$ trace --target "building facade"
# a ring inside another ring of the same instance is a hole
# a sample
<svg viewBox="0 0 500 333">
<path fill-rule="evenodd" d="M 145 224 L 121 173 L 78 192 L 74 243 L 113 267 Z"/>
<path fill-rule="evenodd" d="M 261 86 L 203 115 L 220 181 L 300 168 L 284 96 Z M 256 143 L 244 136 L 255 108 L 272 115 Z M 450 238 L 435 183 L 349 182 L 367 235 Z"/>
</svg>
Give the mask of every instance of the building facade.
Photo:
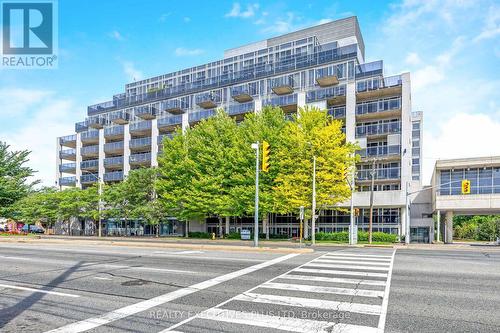
<svg viewBox="0 0 500 333">
<path fill-rule="evenodd" d="M 410 73 L 385 77 L 383 61 L 365 63 L 365 46 L 356 17 L 349 17 L 225 51 L 222 59 L 198 66 L 127 84 L 123 92 L 113 96 L 112 100 L 88 107 L 86 120 L 75 124 L 75 134 L 57 138 L 57 184 L 62 188 L 68 186 L 84 187 L 96 182 L 114 182 L 123 180 L 132 169 L 156 166 L 163 137 L 171 135 L 177 127 L 186 128 L 214 114 L 216 109 L 222 108 L 230 115 L 240 121 L 248 112 L 258 112 L 267 105 L 280 106 L 288 114 L 296 113 L 299 107 L 314 106 L 327 110 L 332 117 L 343 121 L 346 140 L 359 143 L 361 160 L 357 167 L 356 190 L 353 194 L 354 206 L 361 210 L 356 218 L 359 228 L 367 230 L 372 177 L 374 185 L 374 230 L 402 234 L 406 213 L 406 190 L 420 187 L 421 130 L 422 113 L 412 114 Z M 350 218 L 348 213 L 332 209 L 321 212 L 317 225 L 318 231 L 336 231 L 347 230 Z M 273 215 L 270 219 L 270 233 L 298 236 L 298 224 L 295 217 Z M 217 219 L 209 219 L 190 224 L 191 230 L 215 232 L 221 228 Z M 252 219 L 239 218 L 227 220 L 227 232 L 253 228 Z M 339 206 L 350 207 L 348 201 Z"/>
</svg>

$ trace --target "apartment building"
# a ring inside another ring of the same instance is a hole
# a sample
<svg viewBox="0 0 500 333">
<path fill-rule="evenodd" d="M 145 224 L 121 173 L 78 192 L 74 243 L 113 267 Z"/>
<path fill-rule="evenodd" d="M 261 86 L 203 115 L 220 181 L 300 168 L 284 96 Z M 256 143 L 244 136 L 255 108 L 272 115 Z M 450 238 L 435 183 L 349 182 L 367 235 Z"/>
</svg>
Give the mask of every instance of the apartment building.
<svg viewBox="0 0 500 333">
<path fill-rule="evenodd" d="M 223 59 L 127 84 L 124 92 L 114 95 L 112 100 L 88 107 L 87 116 L 83 121 L 75 124 L 75 134 L 57 138 L 57 182 L 60 188 L 71 186 L 85 187 L 96 182 L 114 182 L 123 180 L 132 169 L 157 165 L 163 137 L 171 135 L 177 127 L 186 128 L 214 115 L 216 109 L 221 108 L 240 121 L 247 113 L 258 112 L 267 105 L 280 106 L 288 114 L 296 113 L 299 107 L 309 105 L 326 109 L 333 118 L 343 120 L 346 140 L 359 142 L 361 160 L 357 167 L 356 190 L 353 194 L 354 205 L 361 212 L 356 218 L 359 228 L 367 230 L 372 182 L 374 191 L 374 230 L 401 234 L 406 216 L 406 190 L 420 187 L 421 131 L 422 113 L 412 113 L 410 73 L 385 76 L 383 60 L 365 63 L 365 47 L 357 18 L 349 17 L 224 51 Z M 317 225 L 318 231 L 334 231 L 347 230 L 350 218 L 348 213 L 333 209 L 321 211 Z M 270 233 L 298 236 L 299 227 L 295 216 L 272 215 L 270 219 Z M 209 219 L 190 224 L 190 229 L 213 232 L 220 230 L 218 219 Z M 226 232 L 253 228 L 252 218 L 236 218 L 228 221 Z M 348 201 L 340 206 L 349 207 Z"/>
</svg>

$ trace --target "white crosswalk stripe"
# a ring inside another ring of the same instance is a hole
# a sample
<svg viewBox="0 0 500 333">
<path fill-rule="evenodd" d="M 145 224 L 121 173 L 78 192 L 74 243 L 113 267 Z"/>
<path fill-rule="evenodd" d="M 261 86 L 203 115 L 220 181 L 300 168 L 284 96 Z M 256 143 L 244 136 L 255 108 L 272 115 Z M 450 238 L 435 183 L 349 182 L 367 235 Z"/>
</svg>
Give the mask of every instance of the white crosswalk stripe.
<svg viewBox="0 0 500 333">
<path fill-rule="evenodd" d="M 190 332 L 197 325 L 203 325 L 209 330 L 211 323 L 222 322 L 235 325 L 234 331 L 247 332 L 242 327 L 250 326 L 292 332 L 370 332 L 384 333 L 391 277 L 395 251 L 372 249 L 365 249 L 357 251 L 353 250 L 347 252 L 340 251 L 328 253 L 289 271 L 249 290 L 168 328 L 161 332 L 181 332 L 184 324 L 188 327 L 191 320 L 204 320 L 204 324 L 198 323 L 189 329 Z M 317 312 L 329 314 L 353 314 L 336 318 L 314 317 L 309 315 Z M 241 311 L 248 308 L 250 303 L 252 312 Z M 214 330 L 220 326 L 214 326 Z"/>
</svg>

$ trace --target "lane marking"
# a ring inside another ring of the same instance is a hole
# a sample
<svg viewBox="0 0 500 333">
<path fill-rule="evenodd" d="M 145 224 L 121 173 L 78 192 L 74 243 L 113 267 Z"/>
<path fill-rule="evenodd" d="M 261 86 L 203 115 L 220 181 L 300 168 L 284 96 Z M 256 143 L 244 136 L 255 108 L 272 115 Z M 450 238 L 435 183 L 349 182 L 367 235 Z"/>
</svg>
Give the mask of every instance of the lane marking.
<svg viewBox="0 0 500 333">
<path fill-rule="evenodd" d="M 238 295 L 234 300 L 256 303 L 271 304 L 289 306 L 293 306 L 305 308 L 317 308 L 325 310 L 329 310 L 343 312 L 352 312 L 370 315 L 381 315 L 381 305 L 354 303 L 305 298 L 285 296 L 271 295 L 252 293 L 245 293 Z"/>
<path fill-rule="evenodd" d="M 332 287 L 317 286 L 297 284 L 283 283 L 278 283 L 270 282 L 264 284 L 260 286 L 260 288 L 275 289 L 293 291 L 309 292 L 313 293 L 330 294 L 357 296 L 369 297 L 382 298 L 384 297 L 384 291 L 371 290 L 355 289 Z"/>
<path fill-rule="evenodd" d="M 355 261 L 355 262 L 348 260 L 340 260 L 322 259 L 318 259 L 313 261 L 314 262 L 334 263 L 343 264 L 352 264 L 352 263 L 364 265 L 375 266 L 380 266 L 389 267 L 390 263 L 391 262 L 381 262 L 361 261 Z"/>
<path fill-rule="evenodd" d="M 382 303 L 381 315 L 380 316 L 378 325 L 378 329 L 380 332 L 384 332 L 387 312 L 391 281 L 395 255 L 396 251 L 396 249 L 395 249 L 392 254 L 391 262 L 387 282 L 385 289 L 384 297 Z"/>
<path fill-rule="evenodd" d="M 310 268 L 312 269 L 304 268 L 298 268 L 294 270 L 294 272 L 311 273 L 329 274 L 336 275 L 360 276 L 369 277 L 376 277 L 387 278 L 388 274 L 384 273 L 363 272 L 357 271 L 344 271 L 340 270 L 320 269 L 316 269 Z"/>
<path fill-rule="evenodd" d="M 19 260 L 33 260 L 35 259 L 29 258 L 20 257 L 6 256 L 2 256 L 4 255 L 0 256 L 0 258 L 4 259 Z"/>
<path fill-rule="evenodd" d="M 111 264 L 91 263 L 87 263 L 82 265 L 82 267 L 86 267 L 90 266 L 97 267 L 95 268 L 101 267 L 105 268 L 106 267 L 110 268 L 123 269 L 137 270 L 148 271 L 155 271 L 173 273 L 194 274 L 199 274 L 200 272 L 181 270 L 169 269 L 159 268 L 149 267 L 137 266 L 117 265 Z"/>
<path fill-rule="evenodd" d="M 327 259 L 331 259 L 340 260 L 344 259 L 345 260 L 359 260 L 370 261 L 381 262 L 385 262 L 389 263 L 390 262 L 390 258 L 375 258 L 371 257 L 351 256 L 341 256 L 327 255 L 323 258 Z"/>
<path fill-rule="evenodd" d="M 316 333 L 320 332 L 343 333 L 376 333 L 378 328 L 372 327 L 362 326 L 324 321 L 319 321 L 307 319 L 302 319 L 291 317 L 280 317 L 254 313 L 214 308 L 197 318 L 223 322 L 247 325 L 255 326 L 293 332 Z M 180 332 L 178 331 L 168 331 L 171 332 Z"/>
<path fill-rule="evenodd" d="M 338 264 L 320 263 L 313 262 L 304 267 L 323 267 L 328 268 L 349 269 L 367 270 L 371 271 L 388 271 L 389 267 L 375 267 L 371 266 L 355 265 L 344 265 Z"/>
<path fill-rule="evenodd" d="M 59 296 L 76 298 L 80 297 L 80 295 L 70 294 L 52 291 L 45 290 L 18 286 L 0 284 L 0 288 L 15 289 L 19 290 L 35 292 L 40 293 L 50 294 Z"/>
<path fill-rule="evenodd" d="M 384 258 L 390 260 L 392 256 L 390 255 L 384 255 L 364 254 L 354 253 L 340 252 L 331 252 L 326 255 L 342 256 L 344 257 L 348 256 L 357 257 L 377 258 Z"/>
<path fill-rule="evenodd" d="M 354 279 L 342 278 L 334 278 L 317 276 L 299 275 L 291 274 L 287 274 L 279 279 L 289 279 L 296 280 L 311 281 L 322 282 L 343 283 L 348 284 L 380 286 L 385 286 L 385 281 L 377 280 Z"/>
<path fill-rule="evenodd" d="M 186 251 L 174 252 L 176 254 L 202 254 L 205 252 L 203 251 L 199 251 L 194 250 L 190 251 Z"/>
<path fill-rule="evenodd" d="M 220 276 L 168 293 L 150 299 L 117 309 L 99 316 L 87 319 L 67 325 L 47 332 L 54 333 L 73 333 L 82 332 L 102 326 L 110 323 L 164 304 L 171 301 L 194 293 L 198 291 L 206 289 L 222 283 L 284 261 L 299 255 L 298 253 L 294 253 L 283 256 L 252 266 Z"/>
</svg>

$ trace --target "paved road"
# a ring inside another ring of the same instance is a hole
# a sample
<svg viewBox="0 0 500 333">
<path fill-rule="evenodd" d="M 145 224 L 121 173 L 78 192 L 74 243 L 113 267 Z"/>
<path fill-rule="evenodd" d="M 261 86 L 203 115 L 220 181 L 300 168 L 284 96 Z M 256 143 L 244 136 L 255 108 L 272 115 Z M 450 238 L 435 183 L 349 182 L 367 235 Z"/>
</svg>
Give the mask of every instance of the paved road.
<svg viewBox="0 0 500 333">
<path fill-rule="evenodd" d="M 355 248 L 337 248 L 303 254 L 253 253 L 218 251 L 72 245 L 0 244 L 0 332 L 284 332 L 384 332 L 455 332 L 500 332 L 500 319 L 497 312 L 500 307 L 500 252 L 404 250 Z"/>
</svg>

